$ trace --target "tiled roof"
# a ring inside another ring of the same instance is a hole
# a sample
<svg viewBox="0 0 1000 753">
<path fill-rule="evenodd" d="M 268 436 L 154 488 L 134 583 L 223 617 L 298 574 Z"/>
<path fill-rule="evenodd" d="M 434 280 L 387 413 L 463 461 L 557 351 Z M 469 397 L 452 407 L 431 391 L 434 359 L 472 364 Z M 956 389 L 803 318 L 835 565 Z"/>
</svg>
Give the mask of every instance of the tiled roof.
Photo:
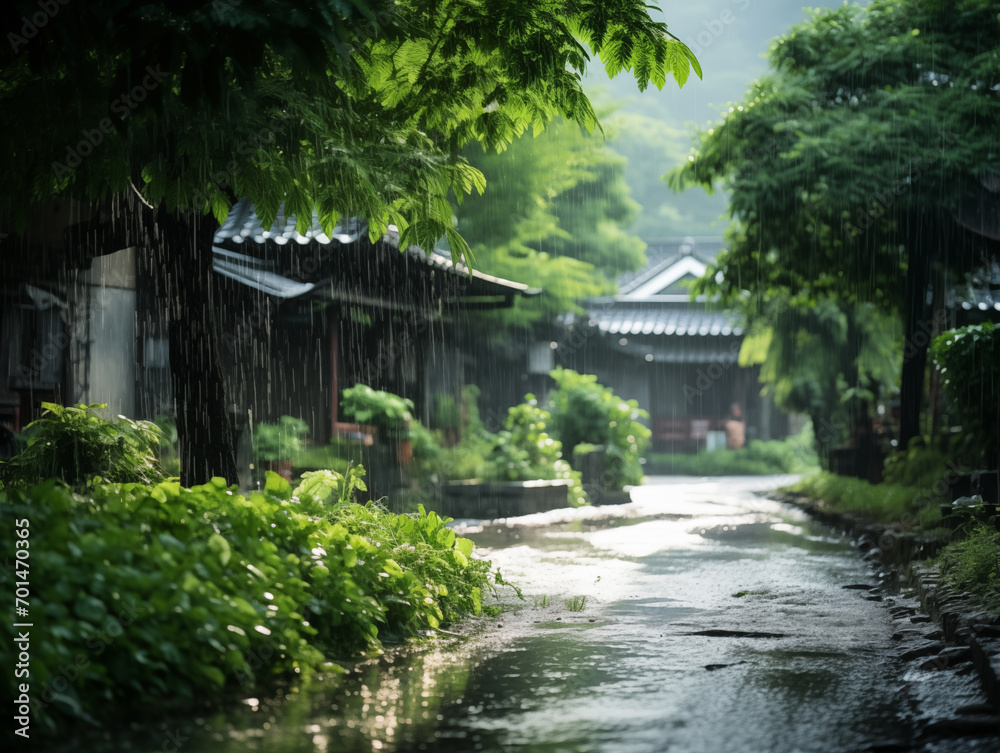
<svg viewBox="0 0 1000 753">
<path fill-rule="evenodd" d="M 589 319 L 586 325 L 607 334 L 669 336 L 741 336 L 743 331 L 734 315 L 723 311 L 712 311 L 684 306 L 671 306 L 634 308 L 621 305 L 607 308 L 588 308 Z"/>
<path fill-rule="evenodd" d="M 291 242 L 303 246 L 313 243 L 325 246 L 336 243 L 346 247 L 367 238 L 368 223 L 358 218 L 341 219 L 332 231 L 332 238 L 324 232 L 314 210 L 310 226 L 302 233 L 297 232 L 295 216 L 284 214 L 284 205 L 280 206 L 274 223 L 266 230 L 262 225 L 252 203 L 241 199 L 231 209 L 225 221 L 214 236 L 214 244 L 243 244 L 249 242 L 265 244 L 269 241 L 281 246 Z M 274 271 L 274 262 L 213 245 L 215 271 L 274 296 L 288 298 L 296 297 L 320 289 L 311 281 L 291 280 Z M 444 272 L 465 281 L 466 295 L 485 296 L 535 295 L 540 292 L 524 284 L 485 274 L 454 262 L 450 256 L 434 251 L 428 253 L 412 245 L 401 255 L 410 262 Z M 395 248 L 399 246 L 399 234 L 395 226 L 390 226 L 389 231 L 382 239 L 383 243 Z"/>
<path fill-rule="evenodd" d="M 304 245 L 314 241 L 323 244 L 328 244 L 335 240 L 343 244 L 355 242 L 367 232 L 367 223 L 357 218 L 340 219 L 333 231 L 333 239 L 327 236 L 320 225 L 318 215 L 314 210 L 311 224 L 303 234 L 296 231 L 296 217 L 284 215 L 284 204 L 280 206 L 275 221 L 269 229 L 263 228 L 252 203 L 246 200 L 240 200 L 231 208 L 226 220 L 215 234 L 214 240 L 216 244 L 228 241 L 239 243 L 250 240 L 260 243 L 271 240 L 281 246 L 291 241 Z"/>
<path fill-rule="evenodd" d="M 1000 312 L 1000 263 L 994 261 L 986 265 L 975 273 L 966 285 L 949 292 L 945 304 L 953 308 L 960 308 L 965 312 L 976 311 L 995 317 L 995 312 Z"/>
<path fill-rule="evenodd" d="M 623 293 L 637 287 L 674 263 L 683 255 L 692 255 L 706 263 L 712 263 L 724 246 L 722 237 L 704 236 L 690 237 L 647 241 L 646 258 L 646 265 L 638 271 L 625 273 L 616 278 L 619 288 Z"/>
</svg>

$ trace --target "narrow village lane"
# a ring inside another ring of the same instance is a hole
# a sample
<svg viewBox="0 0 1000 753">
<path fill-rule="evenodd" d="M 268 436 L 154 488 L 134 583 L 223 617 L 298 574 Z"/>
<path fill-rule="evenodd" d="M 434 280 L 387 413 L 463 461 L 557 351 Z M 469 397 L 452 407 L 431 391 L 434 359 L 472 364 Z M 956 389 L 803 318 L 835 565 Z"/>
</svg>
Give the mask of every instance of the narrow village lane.
<svg viewBox="0 0 1000 753">
<path fill-rule="evenodd" d="M 891 637 L 896 629 L 881 597 L 857 586 L 878 584 L 845 538 L 790 508 L 751 493 L 777 480 L 722 479 L 705 483 L 660 479 L 633 492 L 633 504 L 519 518 L 515 527 L 492 527 L 475 536 L 478 544 L 495 547 L 491 556 L 508 576 L 521 584 L 532 607 L 531 630 L 496 649 L 479 667 L 465 698 L 473 707 L 450 718 L 454 736 L 465 738 L 478 734 L 507 750 L 720 751 L 859 751 L 868 747 L 901 744 L 908 738 L 909 712 L 900 693 L 899 667 Z"/>
</svg>

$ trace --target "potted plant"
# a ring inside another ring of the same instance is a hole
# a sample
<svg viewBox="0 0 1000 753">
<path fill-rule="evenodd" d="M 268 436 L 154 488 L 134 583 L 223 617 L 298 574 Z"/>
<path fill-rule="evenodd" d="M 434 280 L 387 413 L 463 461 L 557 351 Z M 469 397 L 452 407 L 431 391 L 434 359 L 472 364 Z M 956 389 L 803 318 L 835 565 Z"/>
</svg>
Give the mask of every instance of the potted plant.
<svg viewBox="0 0 1000 753">
<path fill-rule="evenodd" d="M 412 460 L 412 446 L 411 425 L 414 406 L 412 401 L 389 392 L 375 390 L 366 385 L 360 384 L 344 390 L 342 405 L 345 414 L 356 422 L 375 426 L 382 441 L 396 443 L 396 460 L 400 465 L 407 466 Z"/>
<path fill-rule="evenodd" d="M 277 423 L 259 423 L 253 435 L 253 450 L 255 462 L 266 470 L 272 470 L 290 480 L 294 459 L 303 448 L 303 441 L 309 432 L 309 427 L 303 420 L 284 414 Z"/>
</svg>

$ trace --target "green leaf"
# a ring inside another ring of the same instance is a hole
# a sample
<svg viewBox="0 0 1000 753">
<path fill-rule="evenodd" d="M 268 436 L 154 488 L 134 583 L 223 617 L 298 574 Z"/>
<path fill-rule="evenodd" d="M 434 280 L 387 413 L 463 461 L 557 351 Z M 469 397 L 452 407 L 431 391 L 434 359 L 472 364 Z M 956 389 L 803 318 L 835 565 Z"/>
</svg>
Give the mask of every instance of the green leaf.
<svg viewBox="0 0 1000 753">
<path fill-rule="evenodd" d="M 100 624 L 103 620 L 107 613 L 104 603 L 92 596 L 86 596 L 77 600 L 74 606 L 74 611 L 78 616 L 87 621 L 96 624 Z"/>
<path fill-rule="evenodd" d="M 231 557 L 231 551 L 229 543 L 221 534 L 213 533 L 208 540 L 206 546 L 208 550 L 216 555 L 223 566 L 227 565 Z"/>
</svg>

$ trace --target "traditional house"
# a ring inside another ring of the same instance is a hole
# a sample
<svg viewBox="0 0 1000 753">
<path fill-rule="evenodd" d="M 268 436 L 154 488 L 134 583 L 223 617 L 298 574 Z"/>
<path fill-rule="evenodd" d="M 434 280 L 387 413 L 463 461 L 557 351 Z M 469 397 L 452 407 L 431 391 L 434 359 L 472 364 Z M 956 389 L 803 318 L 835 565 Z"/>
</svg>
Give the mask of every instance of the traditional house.
<svg viewBox="0 0 1000 753">
<path fill-rule="evenodd" d="M 517 296 L 535 293 L 523 285 L 470 270 L 439 252 L 398 248 L 398 235 L 393 232 L 374 244 L 364 221 L 343 220 L 328 238 L 315 218 L 304 234 L 296 231 L 296 219 L 279 214 L 271 228 L 263 228 L 249 202 L 238 202 L 215 235 L 212 248 L 218 328 L 226 373 L 228 408 L 241 432 L 241 469 L 249 464 L 249 426 L 290 414 L 308 422 L 313 442 L 324 443 L 339 432 L 349 431 L 338 410 L 344 389 L 360 382 L 414 399 L 418 417 L 428 423 L 436 394 L 459 397 L 464 383 L 461 362 L 449 331 L 449 318 L 459 310 L 512 306 Z M 72 257 L 63 245 L 48 270 L 24 263 L 4 280 L 0 344 L 6 378 L 0 388 L 0 419 L 15 431 L 38 415 L 40 402 L 107 402 L 112 412 L 148 419 L 173 412 L 164 300 L 155 294 L 154 275 L 132 248 L 95 258 L 87 269 L 72 269 Z"/>
<path fill-rule="evenodd" d="M 684 238 L 648 244 L 646 266 L 640 271 L 620 276 L 618 296 L 582 301 L 583 313 L 563 316 L 561 335 L 551 345 L 553 362 L 592 374 L 622 397 L 635 399 L 649 414 L 654 449 L 671 452 L 689 452 L 725 445 L 724 424 L 736 403 L 746 423 L 748 437 L 765 439 L 784 436 L 787 432 L 787 417 L 775 410 L 769 400 L 761 397 L 757 368 L 742 368 L 737 361 L 744 333 L 735 315 L 712 306 L 703 296 L 691 301 L 688 285 L 703 275 L 722 247 L 721 237 Z"/>
</svg>

